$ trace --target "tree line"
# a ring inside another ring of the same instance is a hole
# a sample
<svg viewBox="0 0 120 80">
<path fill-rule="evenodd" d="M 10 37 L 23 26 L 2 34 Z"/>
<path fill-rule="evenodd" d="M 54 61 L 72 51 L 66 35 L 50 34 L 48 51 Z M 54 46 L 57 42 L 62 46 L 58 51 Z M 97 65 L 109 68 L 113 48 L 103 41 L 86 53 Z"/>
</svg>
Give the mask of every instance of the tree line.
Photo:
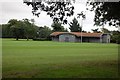
<svg viewBox="0 0 120 80">
<path fill-rule="evenodd" d="M 60 23 L 56 21 L 55 21 L 51 24 L 51 28 L 46 26 L 40 27 L 35 25 L 34 22 L 35 22 L 34 19 L 29 20 L 29 19 L 18 20 L 16 19 L 12 19 L 10 20 L 9 20 L 7 24 L 4 24 L 0 25 L 0 27 L 2 30 L 2 37 L 5 38 L 16 38 L 16 40 L 23 39 L 27 39 L 27 40 L 31 39 L 36 40 L 42 40 L 40 41 L 47 40 L 51 40 L 50 34 L 53 32 L 68 32 L 68 30 L 64 28 L 64 26 Z M 98 27 L 97 29 L 92 29 L 92 32 L 97 33 L 102 33 L 102 32 L 106 33 L 110 33 L 111 35 L 111 42 L 116 43 L 120 43 L 120 32 L 118 31 L 109 31 L 108 29 L 104 28 L 103 27 L 102 31 L 98 31 Z M 69 28 L 71 32 L 88 32 L 83 30 L 82 29 L 76 18 L 74 18 L 69 24 Z"/>
<path fill-rule="evenodd" d="M 36 39 L 45 40 L 50 40 L 50 34 L 53 32 L 68 32 L 67 28 L 63 28 L 65 27 L 62 25 L 63 24 L 57 21 L 53 21 L 52 25 L 51 23 L 51 28 L 50 28 L 46 26 L 40 27 L 34 24 L 35 20 L 34 19 L 28 20 L 30 19 L 24 19 L 20 20 L 14 19 L 10 19 L 12 20 L 9 20 L 7 24 L 4 24 L 0 25 L 0 27 L 2 30 L 2 37 L 5 38 L 16 38 L 16 40 L 21 39 L 27 39 L 27 40 L 31 39 L 36 40 Z M 69 28 L 71 32 L 80 32 L 82 30 L 76 18 L 75 17 L 69 25 L 71 26 Z"/>
<path fill-rule="evenodd" d="M 15 19 L 10 19 L 12 20 L 9 20 L 7 24 L 3 24 L 1 25 L 2 27 L 2 37 L 5 38 L 16 38 L 16 40 L 20 39 L 20 38 L 24 39 L 25 37 L 28 41 L 30 37 L 31 38 L 32 38 L 36 36 L 37 26 L 32 23 L 30 23 L 28 19 L 19 20 Z"/>
<path fill-rule="evenodd" d="M 30 19 L 24 19 L 20 20 L 14 19 L 10 19 L 12 20 L 9 20 L 7 24 L 1 24 L 0 26 L 0 30 L 3 30 L 1 31 L 2 35 L 1 37 L 4 38 L 16 38 L 16 40 L 23 39 L 25 39 L 30 40 L 28 39 L 39 40 L 37 39 L 42 40 L 50 40 L 50 34 L 53 32 L 57 31 L 64 32 L 68 32 L 68 30 L 63 27 L 65 26 L 62 26 L 62 24 L 58 22 L 53 22 L 51 26 L 53 29 L 50 28 L 46 26 L 40 27 L 34 24 L 35 20 L 34 22 L 34 19 L 28 20 Z"/>
</svg>

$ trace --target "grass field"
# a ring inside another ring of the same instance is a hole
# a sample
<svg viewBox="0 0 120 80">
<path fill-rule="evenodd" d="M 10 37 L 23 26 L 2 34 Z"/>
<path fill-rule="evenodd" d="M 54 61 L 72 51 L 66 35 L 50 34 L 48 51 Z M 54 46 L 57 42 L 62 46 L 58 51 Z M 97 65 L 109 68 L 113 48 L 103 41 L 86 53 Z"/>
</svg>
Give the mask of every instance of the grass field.
<svg viewBox="0 0 120 80">
<path fill-rule="evenodd" d="M 0 37 L 0 80 L 2 77 L 2 39 Z"/>
<path fill-rule="evenodd" d="M 14 39 L 3 39 L 3 64 L 3 77 L 6 78 L 51 78 L 114 78 L 118 77 L 118 68 L 117 64 L 118 54 L 118 48 L 117 44 L 111 44 L 91 43 L 66 43 L 47 41 L 27 41 L 23 40 L 19 41 L 15 41 Z"/>
</svg>

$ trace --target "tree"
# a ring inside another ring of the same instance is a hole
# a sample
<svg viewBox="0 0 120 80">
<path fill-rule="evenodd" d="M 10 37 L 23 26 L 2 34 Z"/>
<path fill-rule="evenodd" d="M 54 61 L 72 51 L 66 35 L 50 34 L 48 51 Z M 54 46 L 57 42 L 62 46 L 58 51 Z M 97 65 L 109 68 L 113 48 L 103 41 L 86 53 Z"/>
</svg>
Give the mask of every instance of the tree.
<svg viewBox="0 0 120 80">
<path fill-rule="evenodd" d="M 12 20 L 9 20 L 7 29 L 5 30 L 8 30 L 9 33 L 13 33 L 12 34 L 16 39 L 17 40 L 20 38 L 25 38 L 26 37 L 28 41 L 30 39 L 28 38 L 33 38 L 36 34 L 37 32 L 35 28 L 36 26 L 30 23 L 28 19 L 19 20 L 19 21 L 15 19 L 10 19 Z"/>
<path fill-rule="evenodd" d="M 95 33 L 100 33 L 100 31 L 98 31 L 98 27 L 97 29 L 93 29 L 91 30 Z"/>
<path fill-rule="evenodd" d="M 111 36 L 111 42 L 120 44 L 120 32 L 118 31 L 111 31 L 112 35 Z"/>
<path fill-rule="evenodd" d="M 81 28 L 79 24 L 77 19 L 75 18 L 71 21 L 73 22 L 70 22 L 69 26 L 71 27 L 69 28 L 71 31 L 72 32 L 81 32 L 82 29 Z"/>
<path fill-rule="evenodd" d="M 64 24 L 67 24 L 67 17 L 69 17 L 73 15 L 74 13 L 74 5 L 73 7 L 72 2 L 75 2 L 75 0 L 66 0 L 66 2 L 63 0 L 62 2 L 62 0 L 54 2 L 55 1 L 51 1 L 47 0 L 49 1 L 39 0 L 41 1 L 37 0 L 32 0 L 32 2 L 28 1 L 29 0 L 24 0 L 24 3 L 28 5 L 28 6 L 31 5 L 33 9 L 32 10 L 33 15 L 38 16 L 39 18 L 40 12 L 40 11 L 44 11 L 48 13 L 46 14 L 49 15 L 53 20 L 54 21 L 60 22 Z"/>
<path fill-rule="evenodd" d="M 13 37 L 11 33 L 12 32 L 9 32 L 8 24 L 2 24 L 1 27 L 0 31 L 1 30 L 0 34 L 1 32 L 2 34 L 2 38 L 8 38 Z"/>
<path fill-rule="evenodd" d="M 39 16 L 40 12 L 38 12 L 39 10 L 47 12 L 47 13 L 53 20 L 54 21 L 62 21 L 63 23 L 67 23 L 67 18 L 68 16 L 72 16 L 74 13 L 74 6 L 73 6 L 71 1 L 69 0 L 67 1 L 69 2 L 64 2 L 64 0 L 60 2 L 61 1 L 57 2 L 45 2 L 41 0 L 40 1 L 36 0 L 31 1 L 33 2 L 28 2 L 28 0 L 24 0 L 24 3 L 28 5 L 28 6 L 31 5 L 33 9 L 31 10 L 33 10 L 32 13 L 37 16 Z M 95 20 L 95 25 L 99 25 L 100 26 L 106 24 L 108 21 L 109 25 L 111 25 L 119 27 L 120 25 L 120 9 L 119 5 L 120 7 L 120 2 L 94 2 L 90 0 L 88 0 L 87 3 L 88 6 L 91 6 L 92 4 L 92 9 L 91 7 L 90 11 L 95 11 L 95 15 L 94 22 Z M 74 2 L 75 2 L 75 0 L 71 0 Z"/>
<path fill-rule="evenodd" d="M 105 33 L 111 33 L 108 29 L 104 28 L 102 28 L 102 32 Z"/>
<path fill-rule="evenodd" d="M 18 39 L 23 37 L 24 35 L 24 29 L 20 28 L 21 27 L 12 26 L 11 29 L 12 33 L 13 31 L 13 36 L 17 37 L 16 38 L 17 41 Z"/>
<path fill-rule="evenodd" d="M 39 27 L 38 36 L 37 38 L 45 40 L 49 40 L 50 39 L 50 35 L 52 32 L 52 31 L 49 27 L 45 26 L 43 27 Z"/>
<path fill-rule="evenodd" d="M 2 25 L 0 25 L 0 38 L 2 38 Z"/>
<path fill-rule="evenodd" d="M 15 39 L 18 40 L 18 39 L 23 37 L 24 35 L 24 30 L 22 21 L 18 21 L 15 19 L 11 19 L 10 21 L 9 19 L 8 26 L 9 33 L 10 33 L 17 38 Z"/>
<path fill-rule="evenodd" d="M 90 0 L 87 2 L 88 6 L 92 6 L 93 7 L 89 10 L 94 11 L 95 11 L 95 18 L 94 19 L 95 25 L 103 26 L 103 25 L 108 23 L 111 27 L 112 26 L 120 27 L 120 2 L 91 2 Z"/>
<path fill-rule="evenodd" d="M 62 25 L 62 24 L 56 21 L 52 23 L 51 27 L 53 28 L 53 32 L 56 32 L 54 31 L 58 32 L 56 31 L 65 32 L 66 31 Z"/>
<path fill-rule="evenodd" d="M 28 38 L 33 38 L 35 36 L 36 32 L 36 31 L 33 24 L 30 23 L 28 19 L 23 19 L 24 28 L 24 32 L 27 39 L 28 40 L 30 39 Z"/>
<path fill-rule="evenodd" d="M 102 26 L 103 26 L 103 27 L 102 31 L 105 33 L 110 33 L 110 31 L 104 28 L 104 24 L 109 24 L 111 26 L 120 27 L 120 9 L 119 5 L 120 7 L 120 2 L 94 2 L 88 1 L 88 3 L 87 3 L 89 6 L 92 5 L 92 8 L 89 10 L 94 11 L 95 11 L 95 18 L 94 19 L 95 25 Z M 118 31 L 112 31 L 111 42 L 117 43 L 120 44 L 120 32 Z"/>
</svg>

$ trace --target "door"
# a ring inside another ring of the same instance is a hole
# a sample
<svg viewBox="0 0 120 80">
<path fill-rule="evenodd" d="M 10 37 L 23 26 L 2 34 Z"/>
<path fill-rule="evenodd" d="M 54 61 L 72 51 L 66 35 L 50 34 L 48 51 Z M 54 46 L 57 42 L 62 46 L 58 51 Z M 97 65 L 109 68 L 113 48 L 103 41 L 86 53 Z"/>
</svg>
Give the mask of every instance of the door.
<svg viewBox="0 0 120 80">
<path fill-rule="evenodd" d="M 69 37 L 65 37 L 65 42 L 69 42 Z"/>
</svg>

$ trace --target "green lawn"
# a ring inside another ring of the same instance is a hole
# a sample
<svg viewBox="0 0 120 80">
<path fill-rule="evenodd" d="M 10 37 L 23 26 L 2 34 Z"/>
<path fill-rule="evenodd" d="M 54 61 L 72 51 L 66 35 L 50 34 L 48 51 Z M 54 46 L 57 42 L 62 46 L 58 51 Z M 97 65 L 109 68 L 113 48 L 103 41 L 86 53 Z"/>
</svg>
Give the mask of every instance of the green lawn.
<svg viewBox="0 0 120 80">
<path fill-rule="evenodd" d="M 15 41 L 15 39 L 3 39 L 3 55 L 2 53 L 3 59 L 3 77 L 6 78 L 51 78 L 112 78 L 110 77 L 114 78 L 118 76 L 117 62 L 118 56 L 118 45 L 116 44 L 111 44 L 91 43 L 66 43 L 47 41 L 24 41 L 26 40 Z"/>
<path fill-rule="evenodd" d="M 2 77 L 2 39 L 0 37 L 0 80 Z"/>
</svg>

